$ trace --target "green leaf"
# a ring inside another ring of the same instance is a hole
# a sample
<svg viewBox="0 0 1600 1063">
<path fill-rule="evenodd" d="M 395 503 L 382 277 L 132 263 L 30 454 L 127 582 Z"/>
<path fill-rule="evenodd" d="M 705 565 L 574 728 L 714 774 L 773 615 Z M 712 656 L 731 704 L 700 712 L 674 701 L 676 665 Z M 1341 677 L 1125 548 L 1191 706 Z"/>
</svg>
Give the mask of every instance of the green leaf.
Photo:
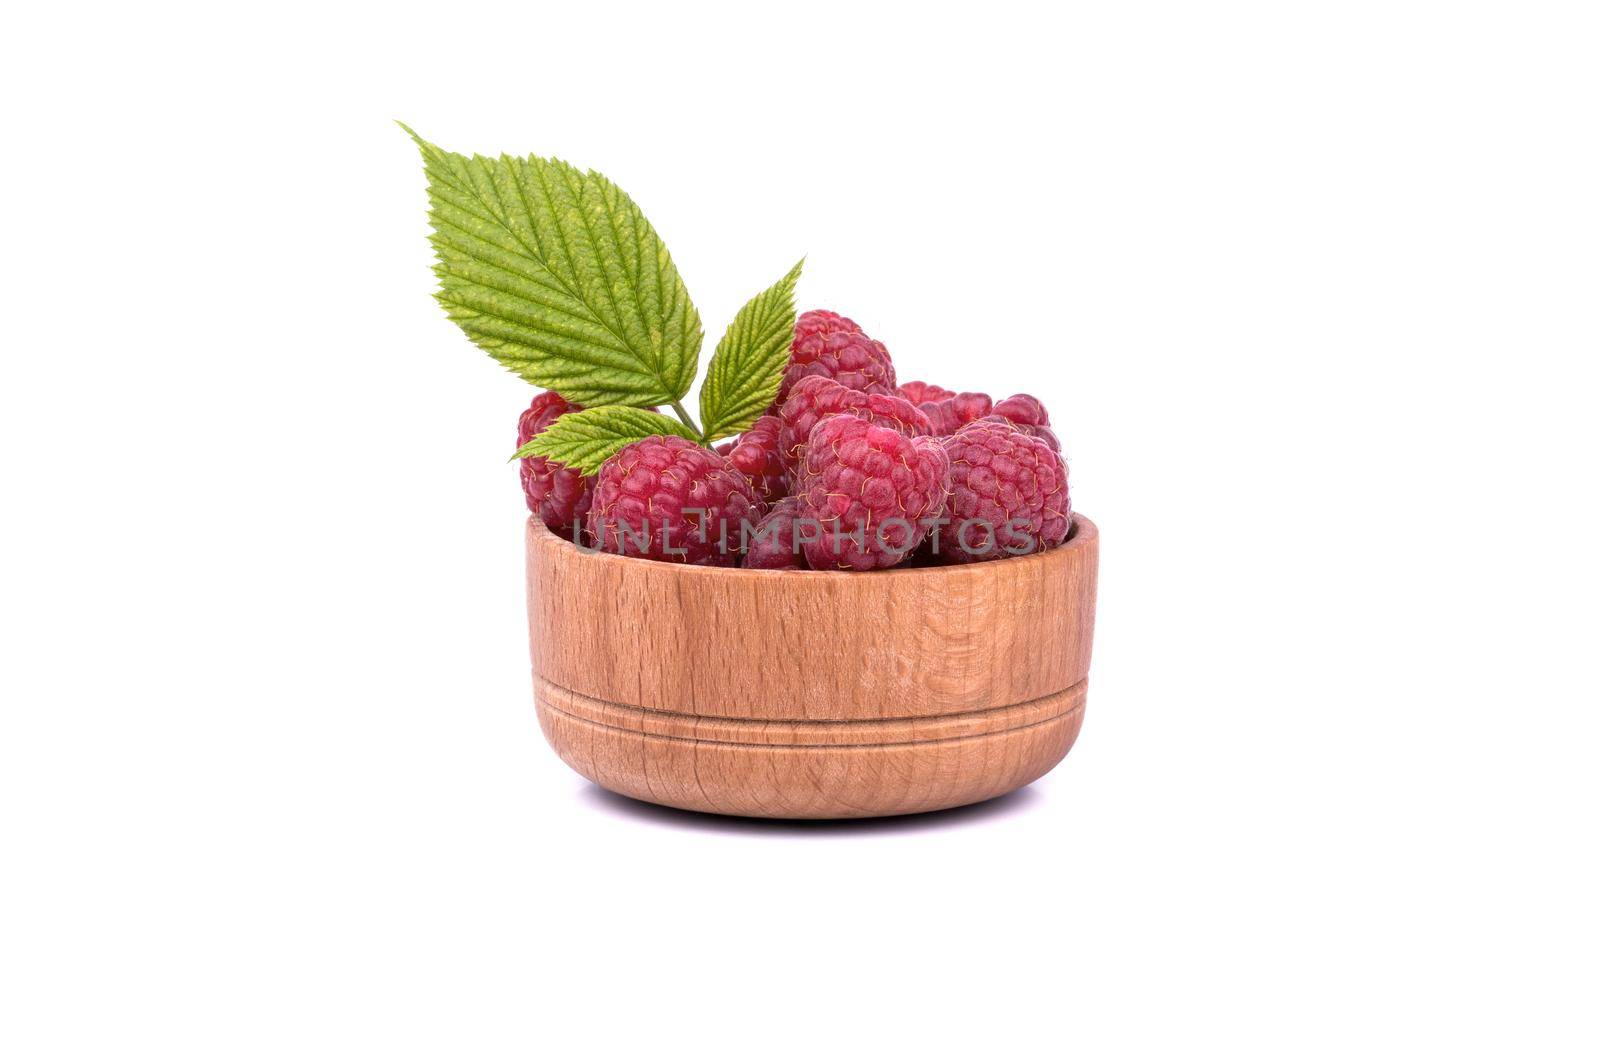
<svg viewBox="0 0 1600 1063">
<path fill-rule="evenodd" d="M 427 176 L 439 303 L 475 343 L 528 382 L 557 391 L 571 401 L 590 406 L 609 404 L 657 405 L 682 399 L 694 380 L 703 335 L 700 318 L 662 241 L 629 196 L 603 176 L 554 159 L 465 156 L 441 150 L 402 125 L 420 147 Z"/>
<path fill-rule="evenodd" d="M 711 441 L 747 430 L 776 397 L 788 359 L 795 326 L 794 290 L 804 263 L 802 258 L 784 278 L 746 303 L 736 315 L 714 353 L 699 399 L 706 440 Z"/>
<path fill-rule="evenodd" d="M 627 444 L 655 435 L 674 435 L 700 442 L 694 432 L 679 421 L 655 412 L 622 405 L 607 405 L 565 414 L 515 452 L 513 458 L 540 456 L 577 469 L 586 475 L 595 473 L 606 460 Z"/>
</svg>

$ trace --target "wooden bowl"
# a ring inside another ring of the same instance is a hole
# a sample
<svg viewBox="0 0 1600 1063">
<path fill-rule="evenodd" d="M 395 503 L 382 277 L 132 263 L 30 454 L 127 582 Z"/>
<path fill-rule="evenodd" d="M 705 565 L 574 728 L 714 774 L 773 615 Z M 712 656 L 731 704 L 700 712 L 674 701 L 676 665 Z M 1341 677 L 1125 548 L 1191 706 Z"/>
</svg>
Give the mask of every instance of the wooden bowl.
<svg viewBox="0 0 1600 1063">
<path fill-rule="evenodd" d="M 892 815 L 955 807 L 999 796 L 1039 778 L 1066 756 L 1082 725 L 1093 630 L 1098 547 L 1095 524 L 1077 515 L 1067 544 L 1041 554 L 976 564 L 856 573 L 776 572 L 687 566 L 582 551 L 531 518 L 527 525 L 527 587 L 535 697 L 541 728 L 559 756 L 579 773 L 610 791 L 658 804 L 706 812 L 774 818 L 832 818 Z"/>
</svg>

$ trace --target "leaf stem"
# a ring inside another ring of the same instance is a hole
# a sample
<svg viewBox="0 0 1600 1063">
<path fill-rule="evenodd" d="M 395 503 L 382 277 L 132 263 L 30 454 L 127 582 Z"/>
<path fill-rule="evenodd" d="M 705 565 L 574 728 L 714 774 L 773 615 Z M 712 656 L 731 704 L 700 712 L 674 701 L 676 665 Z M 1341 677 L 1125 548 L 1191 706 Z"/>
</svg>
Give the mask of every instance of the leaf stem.
<svg viewBox="0 0 1600 1063">
<path fill-rule="evenodd" d="M 706 442 L 702 431 L 684 407 L 680 401 L 674 400 L 672 406 L 680 420 L 698 436 L 702 443 Z"/>
</svg>

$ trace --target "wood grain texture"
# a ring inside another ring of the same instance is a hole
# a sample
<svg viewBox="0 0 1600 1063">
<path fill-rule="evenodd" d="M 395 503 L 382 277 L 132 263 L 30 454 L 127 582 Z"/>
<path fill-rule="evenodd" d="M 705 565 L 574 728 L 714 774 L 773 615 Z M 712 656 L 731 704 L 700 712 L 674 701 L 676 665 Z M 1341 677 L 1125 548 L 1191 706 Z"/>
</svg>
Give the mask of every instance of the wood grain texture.
<svg viewBox="0 0 1600 1063">
<path fill-rule="evenodd" d="M 643 800 L 700 811 L 785 818 L 826 818 L 896 814 L 945 808 L 998 796 L 1038 778 L 1064 757 L 1081 728 L 1093 632 L 1099 536 L 1092 522 L 1077 516 L 1068 544 L 1043 554 L 980 564 L 867 573 L 794 573 L 698 568 L 580 551 L 530 519 L 527 529 L 528 601 L 536 702 L 543 732 L 564 761 L 601 786 Z"/>
</svg>

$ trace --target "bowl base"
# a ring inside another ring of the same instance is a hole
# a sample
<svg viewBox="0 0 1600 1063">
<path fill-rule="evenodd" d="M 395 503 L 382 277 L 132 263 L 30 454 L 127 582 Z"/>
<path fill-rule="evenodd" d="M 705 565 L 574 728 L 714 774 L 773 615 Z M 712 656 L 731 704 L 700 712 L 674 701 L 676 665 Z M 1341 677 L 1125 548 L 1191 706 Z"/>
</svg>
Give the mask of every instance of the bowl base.
<svg viewBox="0 0 1600 1063">
<path fill-rule="evenodd" d="M 541 728 L 558 755 L 578 773 L 610 791 L 651 803 L 707 813 L 768 818 L 821 819 L 887 816 L 951 808 L 987 800 L 1020 788 L 1045 774 L 1067 754 L 1081 729 L 1088 682 L 1028 702 L 974 712 L 900 719 L 768 721 L 662 712 L 591 698 L 535 676 L 535 696 Z"/>
</svg>

